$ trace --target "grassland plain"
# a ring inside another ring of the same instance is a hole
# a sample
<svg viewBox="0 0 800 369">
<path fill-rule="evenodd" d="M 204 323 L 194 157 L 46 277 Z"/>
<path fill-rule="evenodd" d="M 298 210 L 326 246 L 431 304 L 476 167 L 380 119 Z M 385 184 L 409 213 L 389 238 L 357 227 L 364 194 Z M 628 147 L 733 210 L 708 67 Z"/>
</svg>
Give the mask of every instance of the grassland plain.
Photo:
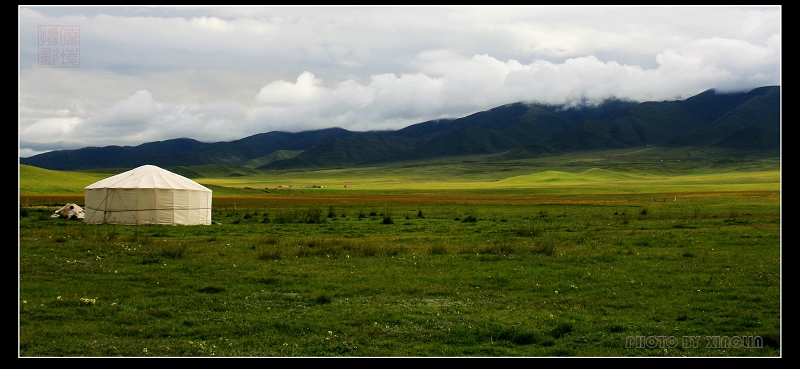
<svg viewBox="0 0 800 369">
<path fill-rule="evenodd" d="M 571 170 L 524 170 L 524 165 L 493 166 L 479 161 L 442 163 L 437 170 L 423 166 L 343 169 L 195 179 L 214 189 L 213 225 L 193 227 L 89 225 L 77 220 L 49 218 L 60 202 L 82 203 L 82 190 L 45 192 L 23 177 L 31 168 L 20 169 L 20 193 L 19 248 L 19 356 L 118 356 L 319 357 L 336 356 L 537 357 L 740 356 L 781 357 L 781 237 L 780 172 L 772 162 L 721 163 L 670 170 L 640 166 L 573 166 Z M 328 189 L 304 188 L 329 178 Z M 42 188 L 53 188 L 46 180 L 36 180 Z M 484 171 L 478 178 L 468 174 L 477 168 Z M 57 181 L 61 171 L 45 177 Z M 294 189 L 275 190 L 282 183 Z"/>
</svg>

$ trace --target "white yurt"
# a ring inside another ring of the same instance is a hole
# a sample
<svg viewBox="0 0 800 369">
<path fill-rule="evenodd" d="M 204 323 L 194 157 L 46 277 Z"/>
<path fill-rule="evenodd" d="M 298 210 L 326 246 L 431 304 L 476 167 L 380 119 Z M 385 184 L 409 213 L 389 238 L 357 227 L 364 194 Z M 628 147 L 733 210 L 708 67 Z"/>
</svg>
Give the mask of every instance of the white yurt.
<svg viewBox="0 0 800 369">
<path fill-rule="evenodd" d="M 85 211 L 84 222 L 90 224 L 119 224 L 206 225 L 211 224 L 212 191 L 190 179 L 153 165 L 145 165 L 102 180 L 85 187 Z"/>
</svg>

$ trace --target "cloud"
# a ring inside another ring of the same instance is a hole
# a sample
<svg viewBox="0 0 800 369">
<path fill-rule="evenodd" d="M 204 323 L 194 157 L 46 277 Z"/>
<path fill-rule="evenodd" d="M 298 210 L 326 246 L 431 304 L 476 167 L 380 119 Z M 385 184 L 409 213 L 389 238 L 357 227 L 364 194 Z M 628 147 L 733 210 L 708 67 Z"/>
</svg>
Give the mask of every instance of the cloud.
<svg viewBox="0 0 800 369">
<path fill-rule="evenodd" d="M 325 89 L 321 86 L 321 80 L 315 78 L 312 73 L 305 71 L 298 76 L 295 83 L 288 82 L 283 80 L 272 82 L 261 89 L 254 99 L 262 104 L 276 106 L 289 106 L 313 103 L 323 97 L 326 93 Z"/>
<path fill-rule="evenodd" d="M 65 137 L 73 135 L 76 127 L 82 124 L 83 121 L 79 118 L 48 118 L 40 120 L 28 126 L 21 130 L 20 135 L 21 140 L 25 141 L 43 143 L 56 143 L 63 142 Z"/>
<path fill-rule="evenodd" d="M 204 16 L 202 17 L 197 17 L 189 19 L 189 24 L 193 27 L 202 30 L 214 32 L 227 32 L 231 31 L 231 27 L 229 26 L 229 22 L 223 20 L 216 17 L 208 17 Z"/>
<path fill-rule="evenodd" d="M 162 112 L 154 121 L 154 127 L 165 127 L 160 129 L 151 131 L 152 135 L 161 139 L 168 138 L 188 137 L 204 142 L 230 141 L 252 135 L 256 128 L 251 127 L 245 109 L 241 104 L 233 102 L 224 102 L 220 101 L 202 105 L 182 106 L 171 105 L 160 108 Z M 191 131 L 191 135 L 186 134 Z"/>
<path fill-rule="evenodd" d="M 138 132 L 146 129 L 152 124 L 152 120 L 159 114 L 159 110 L 154 101 L 151 93 L 145 90 L 139 90 L 134 95 L 114 106 L 107 112 L 96 117 L 87 120 L 81 128 L 87 135 L 103 137 L 115 134 L 126 135 L 132 132 Z"/>
<path fill-rule="evenodd" d="M 140 135 L 142 131 L 145 131 L 159 113 L 151 95 L 148 91 L 142 90 L 113 107 L 105 113 L 89 119 L 83 119 L 75 117 L 63 118 L 45 118 L 23 128 L 20 133 L 20 139 L 22 147 L 50 143 L 62 146 L 102 146 L 118 144 Z"/>
<path fill-rule="evenodd" d="M 295 131 L 336 127 L 359 131 L 395 129 L 432 119 L 460 117 L 508 103 L 526 101 L 571 105 L 594 104 L 609 98 L 649 101 L 684 99 L 707 89 L 742 90 L 781 83 L 781 10 L 780 6 L 748 7 L 681 6 L 643 7 L 473 6 L 299 7 L 26 7 L 19 7 L 19 112 L 20 154 L 93 145 L 132 145 L 184 136 L 208 142 L 233 140 L 272 130 Z M 37 26 L 47 24 L 69 24 L 81 26 L 81 69 L 37 68 Z"/>
</svg>

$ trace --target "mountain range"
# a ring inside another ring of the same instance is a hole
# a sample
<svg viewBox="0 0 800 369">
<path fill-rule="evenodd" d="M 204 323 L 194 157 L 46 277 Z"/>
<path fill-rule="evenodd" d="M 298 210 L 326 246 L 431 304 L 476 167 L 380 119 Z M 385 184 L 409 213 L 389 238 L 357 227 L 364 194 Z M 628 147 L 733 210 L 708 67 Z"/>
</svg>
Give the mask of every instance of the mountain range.
<svg viewBox="0 0 800 369">
<path fill-rule="evenodd" d="M 166 167 L 214 164 L 225 164 L 260 169 L 290 169 L 352 166 L 414 160 L 424 160 L 453 156 L 504 153 L 509 159 L 561 154 L 575 151 L 629 148 L 641 146 L 702 147 L 706 146 L 752 153 L 779 153 L 781 145 L 781 95 L 779 86 L 764 86 L 747 92 L 725 93 L 709 90 L 684 100 L 656 102 L 639 102 L 609 100 L 597 106 L 573 108 L 521 102 L 508 104 L 460 118 L 426 121 L 393 131 L 356 132 L 338 128 L 332 128 L 292 133 L 276 131 L 258 134 L 233 141 L 205 143 L 187 137 L 147 143 L 136 146 L 112 146 L 53 151 L 21 159 L 20 163 L 53 170 L 80 170 L 106 168 L 130 168 L 148 164 Z"/>
</svg>

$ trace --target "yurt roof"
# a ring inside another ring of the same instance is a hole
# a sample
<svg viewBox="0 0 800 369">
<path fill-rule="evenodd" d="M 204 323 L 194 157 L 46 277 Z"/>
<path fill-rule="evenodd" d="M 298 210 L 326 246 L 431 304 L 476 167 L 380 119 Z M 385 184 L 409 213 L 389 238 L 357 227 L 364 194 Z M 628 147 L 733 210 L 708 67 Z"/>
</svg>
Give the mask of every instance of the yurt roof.
<svg viewBox="0 0 800 369">
<path fill-rule="evenodd" d="M 140 188 L 155 188 L 180 189 L 206 191 L 211 192 L 211 190 L 190 179 L 153 165 L 144 165 L 134 169 L 112 176 L 89 185 L 84 189 L 115 188 L 135 189 Z"/>
</svg>

